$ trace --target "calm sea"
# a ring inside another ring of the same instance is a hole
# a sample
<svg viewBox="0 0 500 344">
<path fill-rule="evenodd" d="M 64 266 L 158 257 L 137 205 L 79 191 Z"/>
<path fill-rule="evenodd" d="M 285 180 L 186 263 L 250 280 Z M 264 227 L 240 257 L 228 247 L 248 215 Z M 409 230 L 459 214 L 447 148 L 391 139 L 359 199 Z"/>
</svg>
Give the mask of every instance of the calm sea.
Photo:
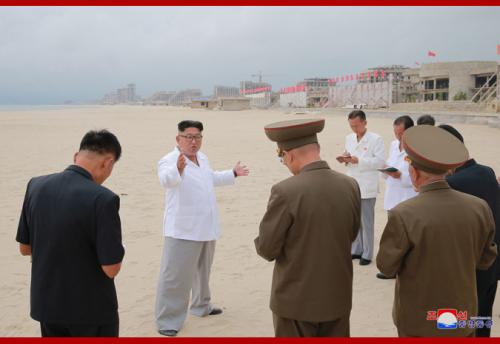
<svg viewBox="0 0 500 344">
<path fill-rule="evenodd" d="M 78 108 L 92 106 L 90 105 L 1 105 L 0 103 L 0 112 L 4 112 L 25 111 L 37 111 L 58 110 L 62 110 L 72 108 Z"/>
</svg>

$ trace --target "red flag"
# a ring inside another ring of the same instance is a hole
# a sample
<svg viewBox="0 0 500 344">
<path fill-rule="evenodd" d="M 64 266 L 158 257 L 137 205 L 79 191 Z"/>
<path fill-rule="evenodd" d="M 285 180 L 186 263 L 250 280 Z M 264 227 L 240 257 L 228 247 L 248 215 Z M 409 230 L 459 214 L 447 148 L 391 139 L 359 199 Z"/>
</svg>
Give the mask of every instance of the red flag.
<svg viewBox="0 0 500 344">
<path fill-rule="evenodd" d="M 341 82 L 344 82 L 344 76 L 341 76 Z"/>
<path fill-rule="evenodd" d="M 359 80 L 359 73 L 356 73 L 356 80 Z"/>
<path fill-rule="evenodd" d="M 497 44 L 497 55 L 500 55 L 500 44 Z"/>
<path fill-rule="evenodd" d="M 376 69 L 373 74 L 376 79 L 378 76 L 378 72 Z"/>
<path fill-rule="evenodd" d="M 354 79 L 354 75 L 351 74 L 350 76 L 350 80 L 353 81 Z"/>
<path fill-rule="evenodd" d="M 385 78 L 385 71 L 383 70 L 381 70 L 381 78 Z"/>
<path fill-rule="evenodd" d="M 428 54 L 426 54 L 430 57 L 436 57 L 436 53 L 432 51 L 428 51 Z"/>
</svg>

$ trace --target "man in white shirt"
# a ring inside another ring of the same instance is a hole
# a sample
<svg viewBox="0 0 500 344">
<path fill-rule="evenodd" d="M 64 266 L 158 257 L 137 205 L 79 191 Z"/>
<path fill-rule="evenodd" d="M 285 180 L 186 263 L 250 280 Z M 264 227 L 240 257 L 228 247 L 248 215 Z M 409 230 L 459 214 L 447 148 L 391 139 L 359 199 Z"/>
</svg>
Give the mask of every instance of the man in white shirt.
<svg viewBox="0 0 500 344">
<path fill-rule="evenodd" d="M 414 189 L 409 173 L 409 165 L 406 159 L 407 155 L 403 147 L 402 138 L 404 131 L 414 125 L 412 118 L 406 115 L 395 118 L 393 125 L 394 132 L 396 139 L 391 142 L 386 167 L 392 167 L 398 170 L 393 172 L 389 171 L 384 171 L 382 175 L 386 182 L 384 201 L 384 210 L 388 211 L 403 201 L 418 195 Z"/>
<path fill-rule="evenodd" d="M 391 167 L 397 169 L 396 171 L 383 171 L 382 176 L 386 181 L 384 200 L 384 210 L 389 211 L 400 203 L 417 195 L 417 193 L 414 189 L 409 172 L 409 165 L 406 152 L 403 147 L 402 137 L 405 130 L 415 125 L 412 118 L 406 115 L 402 115 L 394 120 L 393 125 L 394 134 L 396 139 L 390 145 L 388 158 L 386 163 L 386 167 Z M 386 276 L 379 271 L 375 276 L 380 279 L 392 279 L 396 277 Z"/>
<path fill-rule="evenodd" d="M 370 264 L 373 258 L 374 244 L 374 211 L 376 196 L 379 190 L 379 174 L 378 169 L 382 168 L 384 164 L 384 145 L 382 137 L 379 135 L 368 131 L 366 127 L 367 123 L 365 113 L 360 110 L 354 110 L 348 116 L 348 120 L 353 134 L 346 136 L 344 155 L 337 157 L 338 162 L 345 163 L 348 167 L 347 174 L 352 177 L 358 182 L 361 193 L 361 228 L 355 241 L 353 242 L 351 252 L 353 259 L 360 259 L 360 265 L 366 265 Z"/>
<path fill-rule="evenodd" d="M 197 316 L 215 315 L 222 313 L 222 309 L 214 307 L 210 302 L 209 277 L 216 241 L 220 235 L 214 186 L 231 185 L 237 176 L 248 176 L 249 170 L 238 162 L 232 170 L 214 171 L 210 168 L 208 158 L 201 152 L 203 124 L 197 121 L 186 120 L 178 123 L 177 147 L 158 162 L 158 174 L 161 185 L 166 189 L 166 207 L 163 228 L 165 238 L 159 277 L 156 305 L 156 321 L 159 333 L 166 336 L 176 336 L 186 318 L 190 294 L 192 292 L 190 312 Z"/>
</svg>

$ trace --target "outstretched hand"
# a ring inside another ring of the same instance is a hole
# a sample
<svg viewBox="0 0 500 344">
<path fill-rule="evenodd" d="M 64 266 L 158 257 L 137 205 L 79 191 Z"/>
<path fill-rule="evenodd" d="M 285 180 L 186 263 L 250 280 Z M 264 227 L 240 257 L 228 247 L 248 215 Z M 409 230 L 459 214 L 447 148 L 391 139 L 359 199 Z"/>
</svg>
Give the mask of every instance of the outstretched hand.
<svg viewBox="0 0 500 344">
<path fill-rule="evenodd" d="M 233 169 L 234 172 L 237 177 L 242 176 L 248 176 L 249 172 L 249 169 L 244 165 L 240 165 L 240 161 L 239 160 Z"/>
</svg>

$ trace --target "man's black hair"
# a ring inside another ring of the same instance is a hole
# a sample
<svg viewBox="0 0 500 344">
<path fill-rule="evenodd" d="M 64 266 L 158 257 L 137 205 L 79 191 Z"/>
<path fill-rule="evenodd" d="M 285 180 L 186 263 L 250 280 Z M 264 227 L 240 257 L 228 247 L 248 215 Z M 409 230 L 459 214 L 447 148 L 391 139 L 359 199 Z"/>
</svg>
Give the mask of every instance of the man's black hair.
<svg viewBox="0 0 500 344">
<path fill-rule="evenodd" d="M 407 115 L 403 115 L 403 116 L 398 117 L 394 120 L 393 125 L 399 125 L 404 124 L 404 128 L 405 130 L 413 126 L 414 126 L 414 122 L 412 118 L 411 117 Z"/>
<path fill-rule="evenodd" d="M 203 125 L 202 123 L 198 121 L 188 120 L 184 120 L 178 123 L 178 130 L 179 132 L 183 132 L 188 128 L 192 127 L 196 128 L 200 130 L 200 132 L 203 131 Z"/>
<path fill-rule="evenodd" d="M 111 153 L 115 156 L 115 161 L 118 161 L 121 155 L 121 146 L 116 136 L 107 130 L 103 129 L 104 130 L 92 130 L 86 133 L 82 139 L 80 146 L 80 151 L 85 150 L 91 151 L 100 154 L 104 154 Z"/>
<path fill-rule="evenodd" d="M 445 124 L 442 124 L 438 126 L 438 127 L 444 130 L 445 130 L 454 136 L 458 139 L 463 143 L 464 143 L 464 141 L 463 137 L 458 130 L 453 127 L 453 126 Z"/>
<path fill-rule="evenodd" d="M 435 124 L 435 120 L 433 116 L 429 115 L 421 115 L 417 120 L 417 125 L 430 125 L 434 126 Z"/>
<path fill-rule="evenodd" d="M 365 121 L 366 119 L 366 114 L 361 110 L 354 110 L 348 114 L 348 119 L 360 118 L 358 119 Z"/>
</svg>

